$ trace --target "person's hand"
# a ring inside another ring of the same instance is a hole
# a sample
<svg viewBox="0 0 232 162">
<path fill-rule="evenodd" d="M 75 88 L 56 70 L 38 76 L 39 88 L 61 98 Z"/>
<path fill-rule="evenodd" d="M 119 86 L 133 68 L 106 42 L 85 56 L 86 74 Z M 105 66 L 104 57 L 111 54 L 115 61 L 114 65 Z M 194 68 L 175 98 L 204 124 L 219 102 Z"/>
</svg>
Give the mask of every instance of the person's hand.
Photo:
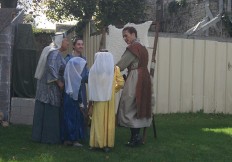
<svg viewBox="0 0 232 162">
<path fill-rule="evenodd" d="M 57 84 L 61 91 L 62 90 L 64 89 L 64 83 L 62 81 L 58 80 L 57 79 Z"/>
<path fill-rule="evenodd" d="M 80 110 L 84 112 L 84 104 L 83 103 L 79 103 Z"/>
<path fill-rule="evenodd" d="M 88 114 L 91 118 L 93 111 L 93 106 L 94 105 L 90 104 L 88 106 Z"/>
<path fill-rule="evenodd" d="M 84 104 L 83 103 L 79 103 L 80 108 L 84 108 Z"/>
</svg>

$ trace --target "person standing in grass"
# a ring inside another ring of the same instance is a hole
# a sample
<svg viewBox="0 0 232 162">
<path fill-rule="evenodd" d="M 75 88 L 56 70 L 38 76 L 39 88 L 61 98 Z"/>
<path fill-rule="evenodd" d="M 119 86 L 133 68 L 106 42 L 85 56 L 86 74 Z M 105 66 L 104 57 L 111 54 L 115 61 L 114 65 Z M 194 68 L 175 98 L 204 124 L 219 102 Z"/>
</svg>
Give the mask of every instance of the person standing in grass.
<svg viewBox="0 0 232 162">
<path fill-rule="evenodd" d="M 62 139 L 63 137 L 64 143 L 65 145 L 82 146 L 81 141 L 86 140 L 87 135 L 86 134 L 86 126 L 84 122 L 84 117 L 83 113 L 84 105 L 82 102 L 81 91 L 80 86 L 81 88 L 81 83 L 82 79 L 81 75 L 85 66 L 86 66 L 86 61 L 80 57 L 72 57 L 68 62 L 65 69 L 64 75 L 65 83 L 64 104 L 63 117 L 64 115 L 64 121 L 63 126 L 64 124 Z"/>
<path fill-rule="evenodd" d="M 68 62 L 71 58 L 76 57 L 80 57 L 84 59 L 85 61 L 86 59 L 86 58 L 83 54 L 84 46 L 83 39 L 78 37 L 76 37 L 73 41 L 73 53 L 71 54 L 67 54 L 66 58 L 65 56 L 65 61 Z M 81 94 L 83 105 L 84 103 L 84 108 L 87 109 L 87 96 L 86 87 L 86 83 L 88 83 L 88 78 L 89 70 L 87 66 L 87 62 L 85 66 L 81 75 L 82 77 L 81 90 Z"/>
<path fill-rule="evenodd" d="M 76 58 L 80 58 L 82 59 L 81 64 L 85 59 L 85 65 L 82 70 L 80 74 L 81 77 L 80 92 L 78 101 L 73 99 L 71 96 L 66 93 L 64 93 L 64 107 L 63 118 L 62 139 L 63 140 L 65 145 L 82 146 L 81 142 L 80 141 L 84 142 L 87 138 L 88 134 L 87 122 L 85 118 L 87 115 L 87 98 L 86 87 L 86 83 L 88 83 L 88 77 L 89 71 L 87 66 L 86 59 L 83 55 L 84 46 L 83 41 L 81 38 L 75 38 L 73 41 L 73 53 L 69 54 L 65 57 L 65 61 L 68 63 L 71 59 Z M 83 107 L 81 104 L 81 110 L 78 103 L 79 102 L 82 101 L 83 105 Z M 78 77 L 79 74 L 74 74 Z"/>
<path fill-rule="evenodd" d="M 115 93 L 118 92 L 124 83 L 124 79 L 120 73 L 120 69 L 116 66 L 114 67 L 113 55 L 108 52 L 99 52 L 95 54 L 95 60 L 93 65 L 90 70 L 89 75 L 89 80 L 88 84 L 89 88 L 89 100 L 91 101 L 89 105 L 89 115 L 92 116 L 92 119 L 90 131 L 90 148 L 98 148 L 102 149 L 107 152 L 114 147 L 115 133 Z"/>
<path fill-rule="evenodd" d="M 148 51 L 144 46 L 140 44 L 137 38 L 137 30 L 133 27 L 125 27 L 122 32 L 124 40 L 128 45 L 126 49 L 119 62 L 116 64 L 122 71 L 127 68 L 128 69 L 128 73 L 127 77 L 122 93 L 119 104 L 118 113 L 118 125 L 130 128 L 131 133 L 131 137 L 129 141 L 126 145 L 133 147 L 142 143 L 142 139 L 139 134 L 140 128 L 147 127 L 151 125 L 152 118 L 151 105 L 151 82 L 149 72 L 147 67 L 148 63 Z"/>
<path fill-rule="evenodd" d="M 37 85 L 35 101 L 35 105 L 33 121 L 32 134 L 32 140 L 38 142 L 52 144 L 56 144 L 61 142 L 60 135 L 60 117 L 62 94 L 64 86 L 64 80 L 63 76 L 66 63 L 62 56 L 62 52 L 67 50 L 69 43 L 67 39 L 63 33 L 54 36 L 53 40 L 53 44 L 44 48 L 40 57 L 36 70 L 35 77 L 37 80 Z"/>
</svg>

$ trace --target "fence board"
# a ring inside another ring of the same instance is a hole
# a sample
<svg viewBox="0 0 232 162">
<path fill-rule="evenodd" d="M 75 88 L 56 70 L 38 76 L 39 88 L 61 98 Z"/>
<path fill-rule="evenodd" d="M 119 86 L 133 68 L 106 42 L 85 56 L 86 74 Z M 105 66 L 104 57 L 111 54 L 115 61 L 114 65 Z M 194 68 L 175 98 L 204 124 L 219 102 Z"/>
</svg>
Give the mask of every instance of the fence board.
<svg viewBox="0 0 232 162">
<path fill-rule="evenodd" d="M 204 87 L 203 89 L 204 83 L 204 59 L 205 45 L 205 41 L 203 40 L 196 40 L 194 41 L 193 66 L 193 104 L 193 112 L 197 112 L 203 110 L 204 106 L 203 108 L 204 91 Z"/>
<path fill-rule="evenodd" d="M 232 43 L 227 43 L 227 61 L 226 66 L 227 69 L 226 73 L 227 71 L 226 80 L 226 108 L 225 113 L 229 113 L 232 114 Z"/>
<path fill-rule="evenodd" d="M 159 113 L 169 113 L 169 69 L 170 71 L 169 67 L 170 43 L 170 38 L 159 38 L 158 46 L 159 45 L 158 51 L 157 70 L 157 85 L 158 83 L 157 90 L 157 104 L 156 111 Z"/>
<path fill-rule="evenodd" d="M 215 73 L 215 108 L 216 112 L 225 112 L 226 89 L 226 75 L 227 65 L 226 61 L 227 53 L 227 47 L 226 43 L 223 43 L 217 42 L 216 60 Z"/>
<path fill-rule="evenodd" d="M 182 65 L 181 72 L 182 70 L 181 81 L 181 112 L 191 112 L 192 110 L 192 88 L 193 80 L 192 82 L 193 70 L 193 62 L 194 44 L 193 40 L 189 39 L 190 40 L 184 39 L 183 40 L 183 45 L 182 43 L 183 48 L 182 59 Z"/>
<path fill-rule="evenodd" d="M 206 41 L 205 58 L 205 64 L 204 81 L 204 112 L 209 113 L 214 112 L 215 110 L 215 59 L 216 43 L 213 41 Z"/>
<path fill-rule="evenodd" d="M 170 69 L 169 76 L 170 74 L 169 85 L 169 112 L 173 112 L 173 113 L 181 111 L 180 110 L 180 106 L 181 94 L 180 89 L 181 91 L 181 64 L 182 46 L 182 41 L 181 39 L 171 38 L 170 47 L 170 60 L 169 67 L 170 65 L 169 71 Z"/>
</svg>

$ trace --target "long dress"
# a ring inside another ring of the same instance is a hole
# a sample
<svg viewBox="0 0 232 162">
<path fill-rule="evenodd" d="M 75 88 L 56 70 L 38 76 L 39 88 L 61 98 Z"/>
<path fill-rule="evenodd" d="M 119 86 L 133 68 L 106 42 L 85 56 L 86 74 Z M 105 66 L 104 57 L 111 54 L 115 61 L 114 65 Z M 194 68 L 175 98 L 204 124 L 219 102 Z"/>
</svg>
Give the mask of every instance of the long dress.
<svg viewBox="0 0 232 162">
<path fill-rule="evenodd" d="M 149 127 L 151 124 L 152 119 L 150 118 L 137 118 L 136 99 L 136 89 L 138 78 L 138 69 L 137 71 L 138 63 L 139 61 L 137 57 L 130 52 L 131 51 L 126 50 L 121 59 L 117 64 L 117 67 L 118 65 L 121 71 L 122 71 L 130 66 L 131 70 L 128 74 L 120 99 L 118 111 L 118 124 L 121 126 L 132 128 L 136 128 Z"/>
<path fill-rule="evenodd" d="M 69 95 L 65 93 L 64 96 L 64 108 L 63 112 L 64 116 L 64 125 L 62 137 L 62 141 L 82 141 L 86 140 L 87 136 L 87 125 L 86 125 L 83 113 L 80 108 L 79 104 L 83 102 L 81 102 L 82 98 L 81 100 L 80 90 L 78 100 L 73 100 Z"/>
<path fill-rule="evenodd" d="M 86 65 L 81 74 L 82 80 L 81 86 L 79 91 L 78 100 L 73 100 L 68 94 L 64 93 L 64 105 L 63 114 L 62 135 L 62 141 L 73 141 L 71 142 L 78 141 L 86 141 L 88 136 L 88 133 L 87 124 L 84 117 L 83 113 L 87 112 L 87 105 L 86 88 L 85 83 L 87 82 L 88 78 L 88 70 Z M 68 62 L 74 56 L 70 55 L 65 56 L 65 61 Z M 84 105 L 84 109 L 81 111 L 79 104 L 81 103 L 85 104 Z"/>
<path fill-rule="evenodd" d="M 84 108 L 87 108 L 87 98 L 86 87 L 86 83 L 88 83 L 88 78 L 89 70 L 87 66 L 88 65 L 86 65 L 83 70 L 82 74 L 81 75 L 82 79 L 81 88 L 80 86 L 81 91 L 81 93 L 80 91 L 82 97 L 82 101 L 84 105 Z M 75 57 L 73 55 L 69 54 L 65 57 L 65 61 L 68 62 L 71 58 Z M 83 56 L 77 56 L 83 58 L 85 60 L 87 59 Z"/>
<path fill-rule="evenodd" d="M 59 88 L 55 81 L 58 80 L 63 80 L 63 74 L 66 62 L 63 58 L 61 53 L 57 49 L 48 55 L 44 73 L 41 79 L 37 80 L 37 86 L 36 97 L 33 122 L 32 133 L 32 140 L 43 143 L 47 143 L 51 144 L 60 143 L 60 117 L 61 105 L 62 93 Z"/>
<path fill-rule="evenodd" d="M 90 147 L 96 148 L 113 147 L 114 147 L 115 133 L 115 93 L 118 92 L 123 85 L 124 84 L 124 80 L 122 76 L 118 67 L 115 67 L 114 80 L 113 79 L 112 92 L 112 96 L 110 101 L 97 101 L 99 102 L 94 101 L 93 108 L 92 119 L 90 133 Z"/>
</svg>

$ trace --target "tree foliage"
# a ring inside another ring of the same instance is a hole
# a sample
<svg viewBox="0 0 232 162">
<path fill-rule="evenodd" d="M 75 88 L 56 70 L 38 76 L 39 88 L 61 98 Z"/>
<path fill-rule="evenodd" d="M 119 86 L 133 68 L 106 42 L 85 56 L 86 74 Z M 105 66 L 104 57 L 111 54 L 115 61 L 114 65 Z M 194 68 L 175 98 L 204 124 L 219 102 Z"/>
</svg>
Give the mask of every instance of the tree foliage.
<svg viewBox="0 0 232 162">
<path fill-rule="evenodd" d="M 46 14 L 50 19 L 61 22 L 64 20 L 70 20 L 75 19 L 81 21 L 79 20 L 86 19 L 91 19 L 92 16 L 96 9 L 96 0 L 60 0 L 52 1 L 54 0 L 49 0 L 47 5 L 48 9 L 47 11 L 46 9 Z"/>
<path fill-rule="evenodd" d="M 144 8 L 145 10 L 145 1 L 143 0 L 100 0 L 98 4 L 98 10 L 96 14 L 96 20 L 99 21 L 100 26 L 103 26 L 111 24 L 115 25 L 119 25 L 119 26 L 129 22 L 138 23 L 142 21 L 145 17 Z"/>
<path fill-rule="evenodd" d="M 94 20 L 98 28 L 101 29 L 106 26 L 110 24 L 118 26 L 121 26 L 129 22 L 138 23 L 142 21 L 146 16 L 144 12 L 145 6 L 145 0 L 59 0 L 53 1 L 55 0 L 49 0 L 47 5 L 48 9 L 47 8 L 46 12 L 47 17 L 53 20 L 60 21 L 69 19 L 70 20 L 74 20 L 72 19 L 78 20 L 77 29 L 80 31 L 90 20 Z"/>
<path fill-rule="evenodd" d="M 168 6 L 168 10 L 170 14 L 176 13 L 181 7 L 185 7 L 187 4 L 186 0 L 177 0 L 170 2 Z"/>
<path fill-rule="evenodd" d="M 230 18 L 232 15 L 232 13 L 230 12 L 228 12 L 224 14 L 222 18 L 222 21 L 225 26 L 225 28 L 229 34 L 231 38 L 232 36 L 232 24 Z"/>
</svg>

